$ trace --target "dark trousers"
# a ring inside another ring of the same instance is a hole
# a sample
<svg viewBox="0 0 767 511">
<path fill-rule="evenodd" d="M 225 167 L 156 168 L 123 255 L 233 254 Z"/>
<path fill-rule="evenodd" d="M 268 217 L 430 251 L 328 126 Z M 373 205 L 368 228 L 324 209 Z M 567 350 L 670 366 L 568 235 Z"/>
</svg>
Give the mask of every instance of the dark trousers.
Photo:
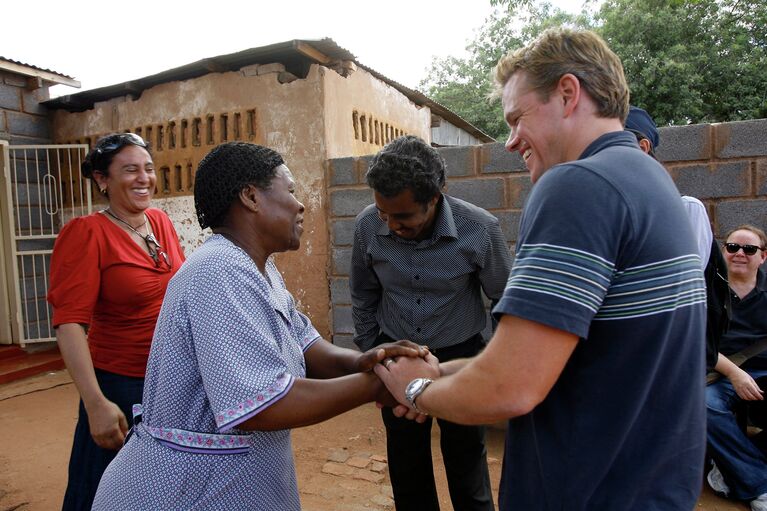
<svg viewBox="0 0 767 511">
<path fill-rule="evenodd" d="M 68 472 L 68 482 L 62 508 L 63 511 L 90 511 L 97 488 L 103 473 L 118 451 L 103 449 L 94 442 L 90 432 L 87 413 L 81 400 L 79 404 L 79 416 L 75 431 Z M 100 387 L 106 398 L 118 405 L 127 418 L 129 426 L 133 426 L 132 415 L 132 405 L 142 402 L 144 378 L 128 377 L 96 369 L 96 376 Z"/>
<path fill-rule="evenodd" d="M 434 477 L 431 447 L 431 418 L 422 424 L 409 420 L 395 417 L 390 408 L 383 408 L 382 415 L 387 434 L 387 453 L 390 477 L 397 511 L 436 511 L 440 510 Z M 452 504 L 455 511 L 490 511 L 494 510 L 486 453 L 484 426 L 465 426 L 438 419 L 440 430 L 440 442 Z M 467 341 L 447 348 L 431 351 L 442 361 L 474 356 L 485 346 L 482 337 L 478 335 Z M 389 338 L 382 334 L 377 342 L 388 342 Z"/>
</svg>

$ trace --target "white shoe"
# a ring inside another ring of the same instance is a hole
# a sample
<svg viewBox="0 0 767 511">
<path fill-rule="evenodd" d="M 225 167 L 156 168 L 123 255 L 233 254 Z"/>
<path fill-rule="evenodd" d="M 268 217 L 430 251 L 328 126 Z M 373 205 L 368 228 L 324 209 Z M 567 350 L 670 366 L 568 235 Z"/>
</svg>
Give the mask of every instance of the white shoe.
<svg viewBox="0 0 767 511">
<path fill-rule="evenodd" d="M 723 478 L 722 474 L 714 462 L 712 462 L 712 467 L 707 476 L 707 480 L 709 485 L 715 492 L 726 496 L 729 494 L 730 490 Z M 752 507 L 752 510 L 763 511 L 767 511 L 767 507 Z M 764 503 L 759 505 L 767 506 L 767 494 L 766 495 L 762 495 L 758 498 L 766 497 Z"/>
<path fill-rule="evenodd" d="M 767 493 L 761 495 L 755 499 L 751 501 L 750 506 L 752 511 L 767 511 Z"/>
</svg>

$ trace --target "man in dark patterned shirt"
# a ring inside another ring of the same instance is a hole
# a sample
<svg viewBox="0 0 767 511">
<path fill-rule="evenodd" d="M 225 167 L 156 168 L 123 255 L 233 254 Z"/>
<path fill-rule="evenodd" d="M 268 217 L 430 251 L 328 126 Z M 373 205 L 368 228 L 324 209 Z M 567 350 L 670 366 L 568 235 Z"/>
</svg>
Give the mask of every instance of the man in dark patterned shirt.
<svg viewBox="0 0 767 511">
<path fill-rule="evenodd" d="M 480 291 L 495 302 L 502 296 L 511 265 L 511 258 L 497 219 L 479 207 L 442 193 L 445 182 L 445 162 L 434 149 L 418 137 L 406 136 L 392 141 L 375 156 L 366 175 L 367 182 L 374 191 L 375 202 L 357 215 L 350 281 L 356 334 L 354 341 L 363 351 L 391 339 L 408 339 L 427 346 L 442 361 L 476 355 L 486 343 L 481 333 L 486 328 L 487 316 Z M 421 423 L 395 417 L 391 409 L 383 408 L 382 415 L 386 427 L 389 468 L 397 510 L 431 511 L 439 509 L 433 473 L 431 450 L 431 420 Z M 439 419 L 442 450 L 453 507 L 458 510 L 493 510 L 493 504 L 487 465 L 484 427 L 459 425 Z"/>
</svg>

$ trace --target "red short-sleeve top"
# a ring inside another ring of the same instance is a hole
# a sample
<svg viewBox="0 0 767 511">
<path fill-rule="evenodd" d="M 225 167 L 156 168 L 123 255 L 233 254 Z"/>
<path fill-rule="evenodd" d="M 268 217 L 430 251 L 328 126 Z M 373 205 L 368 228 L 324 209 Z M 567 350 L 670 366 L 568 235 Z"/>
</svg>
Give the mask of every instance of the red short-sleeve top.
<svg viewBox="0 0 767 511">
<path fill-rule="evenodd" d="M 53 327 L 68 323 L 76 323 L 88 326 L 88 341 L 94 367 L 121 375 L 144 377 L 154 329 L 168 282 L 185 260 L 176 232 L 170 220 L 162 210 L 150 208 L 145 211 L 152 231 L 172 263 L 169 267 L 160 257 L 160 266 L 134 241 L 128 233 L 100 212 L 73 219 L 66 224 L 57 238 L 51 259 L 49 292 L 47 298 L 53 309 Z"/>
</svg>

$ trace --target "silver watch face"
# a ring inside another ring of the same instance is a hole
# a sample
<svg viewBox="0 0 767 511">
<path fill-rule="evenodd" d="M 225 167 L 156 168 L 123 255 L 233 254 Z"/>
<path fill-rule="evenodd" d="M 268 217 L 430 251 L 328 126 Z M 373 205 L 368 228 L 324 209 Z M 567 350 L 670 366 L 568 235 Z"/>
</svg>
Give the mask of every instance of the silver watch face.
<svg viewBox="0 0 767 511">
<path fill-rule="evenodd" d="M 413 405 L 415 399 L 431 381 L 425 378 L 417 378 L 410 382 L 407 387 L 405 392 L 405 396 L 408 401 Z"/>
</svg>

